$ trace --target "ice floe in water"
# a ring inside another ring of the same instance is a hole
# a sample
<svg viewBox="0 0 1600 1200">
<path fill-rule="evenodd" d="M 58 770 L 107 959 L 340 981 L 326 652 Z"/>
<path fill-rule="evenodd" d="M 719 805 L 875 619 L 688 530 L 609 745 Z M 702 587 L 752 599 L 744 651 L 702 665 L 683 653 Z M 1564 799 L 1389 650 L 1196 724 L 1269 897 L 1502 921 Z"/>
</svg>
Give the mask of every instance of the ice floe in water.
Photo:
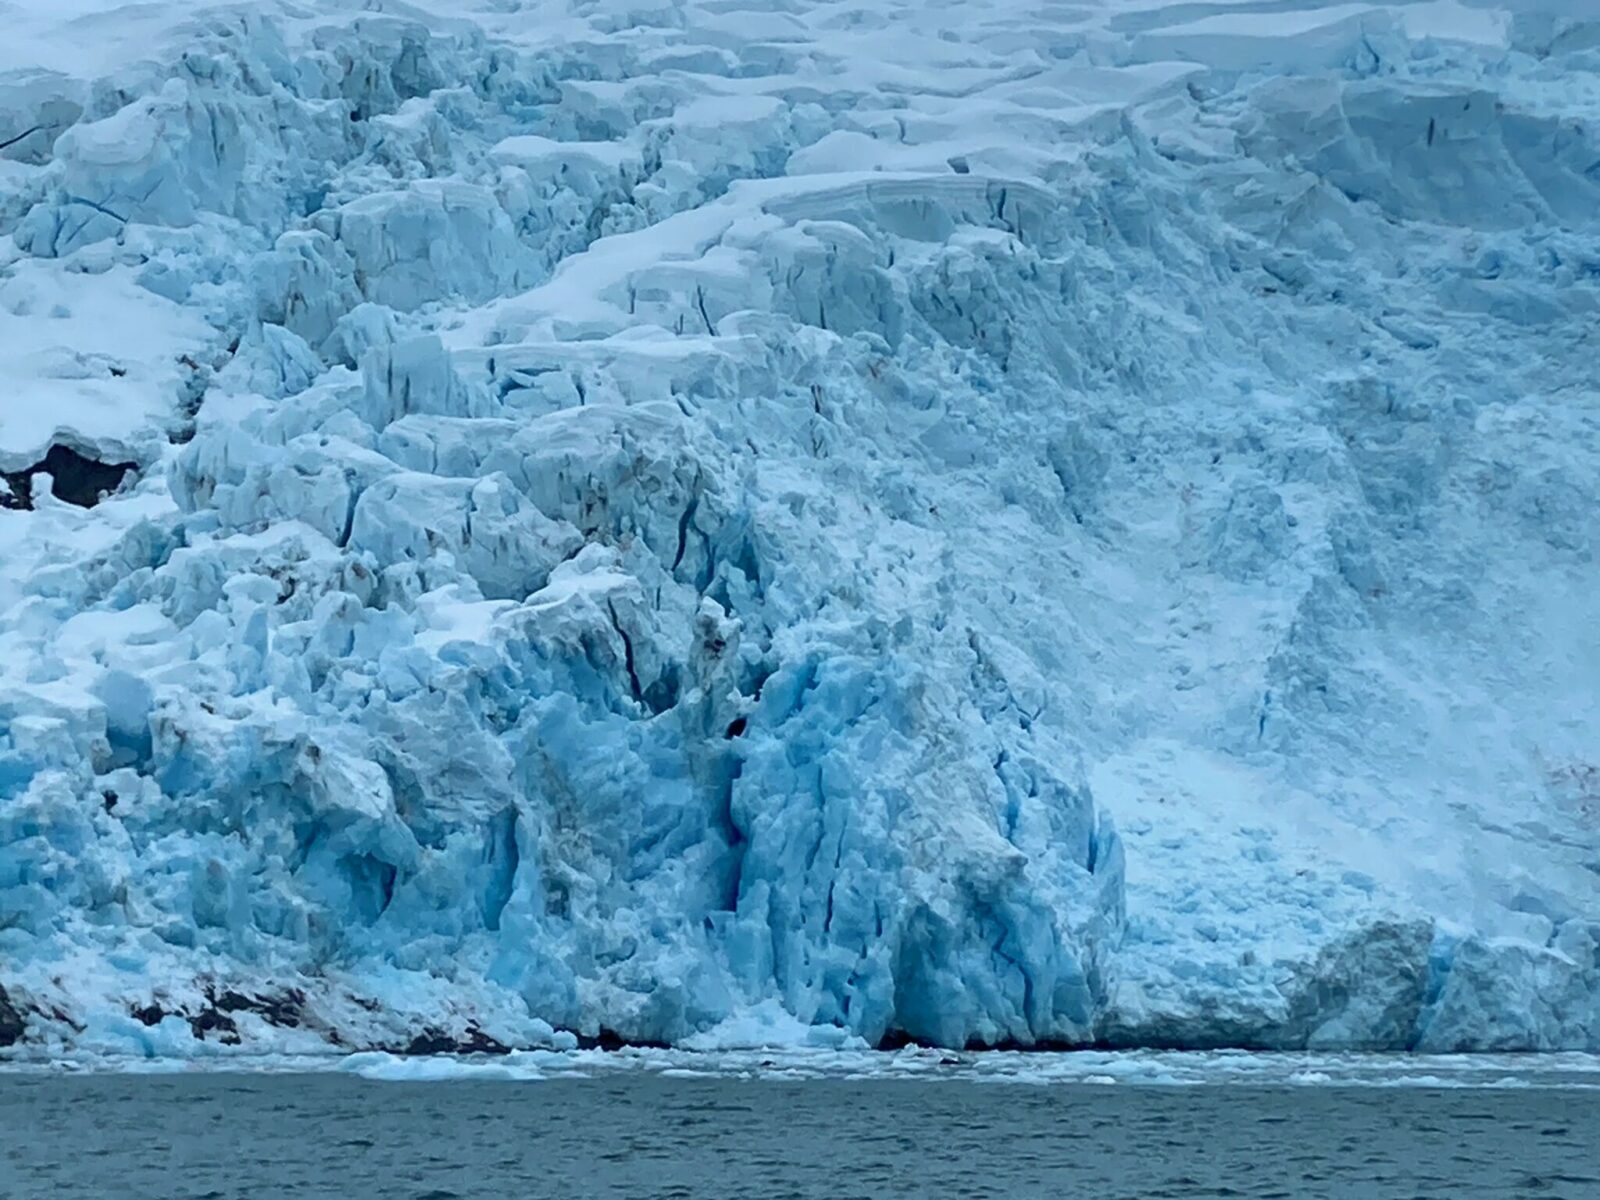
<svg viewBox="0 0 1600 1200">
<path fill-rule="evenodd" d="M 1525 1087 L 1600 1088 L 1600 1057 L 1578 1053 L 1542 1055 L 1403 1055 L 1210 1052 L 998 1052 L 956 1053 L 934 1049 L 910 1049 L 894 1052 L 771 1047 L 759 1050 L 698 1053 L 666 1049 L 631 1049 L 623 1051 L 517 1052 L 502 1061 L 410 1059 L 384 1054 L 359 1054 L 341 1061 L 338 1068 L 375 1080 L 510 1078 L 533 1081 L 574 1076 L 603 1076 L 640 1071 L 688 1077 L 902 1079 L 1062 1085 L 1464 1087 Z"/>
<path fill-rule="evenodd" d="M 614 1078 L 643 1073 L 673 1078 L 793 1081 L 823 1079 L 922 1081 L 932 1086 L 954 1081 L 1043 1086 L 1119 1086 L 1537 1088 L 1600 1090 L 1600 1056 L 1585 1053 L 1414 1055 L 1348 1053 L 1193 1051 L 958 1052 L 916 1047 L 893 1051 L 789 1045 L 715 1051 L 633 1047 L 617 1050 L 515 1051 L 499 1056 L 407 1056 L 373 1050 L 342 1056 L 257 1055 L 248 1059 L 77 1057 L 3 1067 L 12 1072 L 193 1072 L 346 1073 L 376 1082 L 520 1082 Z"/>
</svg>

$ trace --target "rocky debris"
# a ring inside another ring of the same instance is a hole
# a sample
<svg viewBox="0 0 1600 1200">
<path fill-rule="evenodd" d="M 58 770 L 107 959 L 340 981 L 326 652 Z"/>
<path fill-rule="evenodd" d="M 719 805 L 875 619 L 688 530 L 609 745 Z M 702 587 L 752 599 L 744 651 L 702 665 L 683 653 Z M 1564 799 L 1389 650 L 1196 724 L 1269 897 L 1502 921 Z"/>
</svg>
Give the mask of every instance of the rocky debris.
<svg viewBox="0 0 1600 1200">
<path fill-rule="evenodd" d="M 132 462 L 105 463 L 86 456 L 68 446 L 57 444 L 51 447 L 41 461 L 15 472 L 0 472 L 5 487 L 0 487 L 0 508 L 27 510 L 34 508 L 34 478 L 39 473 L 46 473 L 51 479 L 50 491 L 57 499 L 84 508 L 92 508 L 108 493 L 115 492 L 138 465 Z"/>
<path fill-rule="evenodd" d="M 4 987 L 0 985 L 0 1049 L 14 1045 L 22 1039 L 26 1030 L 25 1010 L 21 1009 L 11 998 Z"/>
</svg>

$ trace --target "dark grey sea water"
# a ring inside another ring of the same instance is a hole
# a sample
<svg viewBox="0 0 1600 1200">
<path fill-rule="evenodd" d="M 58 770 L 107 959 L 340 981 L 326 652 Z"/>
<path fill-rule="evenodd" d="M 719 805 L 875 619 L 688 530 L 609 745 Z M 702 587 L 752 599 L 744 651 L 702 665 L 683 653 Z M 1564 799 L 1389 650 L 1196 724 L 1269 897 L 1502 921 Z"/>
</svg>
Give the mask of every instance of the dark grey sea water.
<svg viewBox="0 0 1600 1200">
<path fill-rule="evenodd" d="M 1396 1200 L 1415 1197 L 1592 1200 L 1600 1197 L 1600 1092 L 1576 1090 L 1207 1086 L 1185 1087 L 987 1084 L 967 1081 L 678 1079 L 652 1075 L 538 1082 L 375 1083 L 346 1075 L 202 1075 L 0 1076 L 0 1193 L 10 1200 L 400 1198 L 418 1200 L 560 1197 L 718 1198 L 1041 1197 Z"/>
</svg>

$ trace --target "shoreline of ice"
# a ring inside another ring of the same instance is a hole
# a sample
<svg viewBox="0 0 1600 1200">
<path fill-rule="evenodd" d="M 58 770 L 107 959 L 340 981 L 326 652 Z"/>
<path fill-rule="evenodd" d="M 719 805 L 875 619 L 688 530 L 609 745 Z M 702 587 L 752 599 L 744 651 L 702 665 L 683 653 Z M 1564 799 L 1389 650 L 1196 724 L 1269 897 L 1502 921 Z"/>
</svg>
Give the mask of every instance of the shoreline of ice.
<svg viewBox="0 0 1600 1200">
<path fill-rule="evenodd" d="M 277 1055 L 182 1060 L 107 1057 L 0 1063 L 0 1079 L 9 1074 L 193 1074 L 234 1076 L 351 1074 L 374 1083 L 538 1082 L 614 1078 L 637 1073 L 687 1079 L 796 1082 L 816 1080 L 962 1082 L 1048 1086 L 1451 1088 L 1470 1089 L 1551 1088 L 1600 1091 L 1600 1055 L 1583 1053 L 1429 1055 L 1405 1054 L 1149 1051 L 1013 1051 L 952 1052 L 925 1047 L 895 1051 L 827 1050 L 774 1047 L 709 1052 L 627 1047 L 618 1050 L 518 1051 L 496 1056 L 405 1056 L 373 1051 L 341 1056 Z"/>
</svg>

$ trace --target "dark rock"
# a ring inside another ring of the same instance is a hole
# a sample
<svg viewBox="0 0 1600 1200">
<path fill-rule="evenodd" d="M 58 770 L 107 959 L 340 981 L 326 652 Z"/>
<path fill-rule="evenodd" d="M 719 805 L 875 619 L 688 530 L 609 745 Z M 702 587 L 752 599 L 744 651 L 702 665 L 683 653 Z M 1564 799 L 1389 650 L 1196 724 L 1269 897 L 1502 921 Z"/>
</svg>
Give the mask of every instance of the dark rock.
<svg viewBox="0 0 1600 1200">
<path fill-rule="evenodd" d="M 601 1028 L 596 1036 L 576 1034 L 580 1049 L 599 1049 L 609 1051 L 615 1051 L 630 1047 L 643 1047 L 661 1049 L 670 1048 L 667 1042 L 647 1039 L 627 1039 L 611 1029 Z"/>
<path fill-rule="evenodd" d="M 429 1029 L 415 1036 L 405 1049 L 397 1052 L 415 1056 L 419 1055 L 448 1054 L 455 1052 L 455 1041 L 437 1030 Z"/>
<path fill-rule="evenodd" d="M 406 1048 L 397 1052 L 405 1055 L 414 1056 L 445 1054 L 481 1054 L 502 1055 L 510 1053 L 510 1048 L 496 1039 L 489 1036 L 473 1024 L 462 1038 L 454 1038 L 436 1029 L 428 1028 L 413 1038 Z"/>
<path fill-rule="evenodd" d="M 236 1045 L 241 1042 L 235 1021 L 213 1004 L 194 1014 L 180 1011 L 170 1012 L 157 1003 L 153 1002 L 147 1005 L 130 1009 L 130 1014 L 144 1025 L 152 1027 L 157 1025 L 168 1016 L 181 1016 L 186 1019 L 195 1038 L 204 1041 L 208 1034 L 215 1034 L 223 1044 Z"/>
<path fill-rule="evenodd" d="M 199 1040 L 205 1040 L 207 1034 L 215 1032 L 219 1035 L 218 1040 L 224 1044 L 235 1045 L 240 1043 L 237 1026 L 232 1018 L 214 1008 L 203 1009 L 198 1015 L 189 1018 L 189 1024 L 194 1037 Z"/>
<path fill-rule="evenodd" d="M 245 1011 L 258 1014 L 270 1025 L 287 1028 L 297 1028 L 302 1024 L 305 995 L 301 990 L 291 988 L 278 993 L 259 995 L 248 995 L 230 990 L 219 993 L 208 991 L 208 998 L 216 1009 L 225 1013 Z"/>
<path fill-rule="evenodd" d="M 167 1014 L 160 1006 L 153 1003 L 149 1005 L 130 1009 L 130 1015 L 146 1026 L 154 1026 L 160 1023 Z"/>
<path fill-rule="evenodd" d="M 49 1012 L 49 1016 L 58 1023 L 68 1026 L 76 1032 L 83 1033 L 87 1028 L 83 1023 L 76 1020 L 65 1010 L 58 1006 L 52 1006 Z"/>
<path fill-rule="evenodd" d="M 26 1029 L 25 1010 L 19 1007 L 10 997 L 4 987 L 0 985 L 0 1048 L 12 1046 L 22 1039 Z"/>
<path fill-rule="evenodd" d="M 919 1042 L 900 1029 L 896 1028 L 886 1031 L 877 1043 L 875 1048 L 882 1051 L 896 1051 L 908 1048 L 923 1048 L 923 1043 Z"/>
<path fill-rule="evenodd" d="M 63 501 L 85 508 L 94 507 L 106 493 L 116 491 L 137 464 L 131 462 L 104 463 L 88 457 L 66 446 L 57 444 L 52 446 L 41 461 L 16 472 L 0 472 L 0 478 L 6 483 L 6 490 L 0 490 L 0 507 L 28 510 L 33 507 L 33 478 L 36 472 L 48 472 L 52 479 L 52 494 Z"/>
</svg>

